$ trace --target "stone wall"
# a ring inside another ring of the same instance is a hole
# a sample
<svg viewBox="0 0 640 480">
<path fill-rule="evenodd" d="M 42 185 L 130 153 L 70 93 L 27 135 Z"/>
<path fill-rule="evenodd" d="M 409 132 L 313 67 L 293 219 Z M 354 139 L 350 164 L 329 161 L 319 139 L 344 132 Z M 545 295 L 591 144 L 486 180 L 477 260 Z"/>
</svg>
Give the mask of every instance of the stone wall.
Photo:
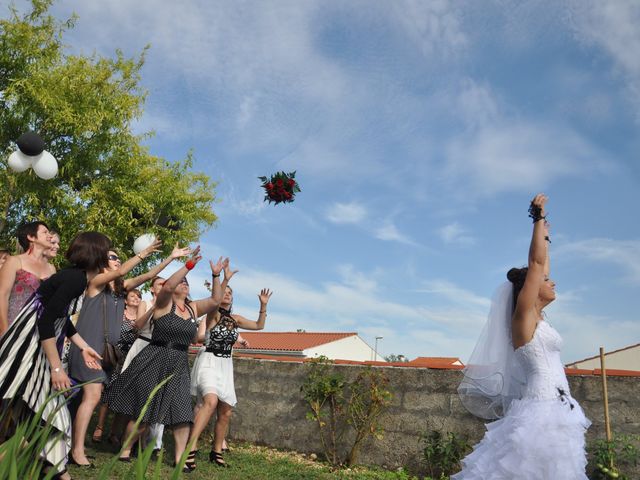
<svg viewBox="0 0 640 480">
<path fill-rule="evenodd" d="M 483 422 L 469 414 L 462 406 L 457 396 L 456 389 L 462 377 L 462 371 L 399 367 L 382 367 L 390 380 L 390 389 L 394 394 L 393 402 L 382 422 L 385 431 L 383 440 L 368 441 L 361 450 L 360 463 L 384 466 L 388 468 L 405 467 L 415 472 L 420 472 L 421 449 L 420 435 L 430 429 L 440 429 L 468 435 L 473 444 L 482 437 L 484 430 Z M 241 358 L 234 358 L 236 390 L 238 399 L 228 438 L 302 452 L 320 454 L 322 450 L 316 425 L 305 418 L 307 407 L 300 392 L 308 367 L 303 363 Z M 610 413 L 613 432 L 640 434 L 640 377 L 608 377 Z M 592 376 L 569 376 L 572 394 L 582 406 L 593 424 L 588 433 L 588 439 L 604 436 L 601 378 Z M 346 378 L 354 378 L 363 366 L 355 365 L 334 365 Z"/>
</svg>

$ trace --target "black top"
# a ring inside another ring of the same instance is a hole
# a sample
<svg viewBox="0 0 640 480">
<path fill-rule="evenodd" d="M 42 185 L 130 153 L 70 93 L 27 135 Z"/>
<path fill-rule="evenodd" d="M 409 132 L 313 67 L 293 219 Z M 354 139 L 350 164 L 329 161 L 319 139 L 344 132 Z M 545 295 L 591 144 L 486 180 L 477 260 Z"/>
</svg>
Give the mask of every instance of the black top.
<svg viewBox="0 0 640 480">
<path fill-rule="evenodd" d="M 43 281 L 37 291 L 41 298 L 43 309 L 37 320 L 37 324 L 40 338 L 40 340 L 45 340 L 49 338 L 55 337 L 55 320 L 68 315 L 68 309 L 71 302 L 76 298 L 82 295 L 87 286 L 86 271 L 76 268 L 68 268 L 60 271 Z M 72 337 L 76 332 L 75 328 L 69 319 L 66 328 L 66 337 Z"/>
<path fill-rule="evenodd" d="M 229 310 L 219 308 L 220 315 L 220 319 L 216 325 L 210 330 L 207 344 L 206 351 L 220 357 L 230 357 L 232 352 L 233 346 L 237 340 L 238 336 L 238 326 L 236 321 L 232 316 Z"/>
</svg>

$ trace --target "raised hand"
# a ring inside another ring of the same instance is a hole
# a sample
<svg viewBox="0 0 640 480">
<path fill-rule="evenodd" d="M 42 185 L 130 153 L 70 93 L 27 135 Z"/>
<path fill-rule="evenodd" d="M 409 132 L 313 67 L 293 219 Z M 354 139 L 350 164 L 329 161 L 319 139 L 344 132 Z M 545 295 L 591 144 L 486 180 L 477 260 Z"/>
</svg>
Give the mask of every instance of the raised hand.
<svg viewBox="0 0 640 480">
<path fill-rule="evenodd" d="M 258 295 L 261 305 L 262 305 L 266 306 L 268 303 L 270 298 L 273 293 L 268 289 L 262 289 L 261 291 Z"/>
<path fill-rule="evenodd" d="M 230 265 L 229 258 L 226 258 L 223 263 L 224 273 L 224 278 L 227 282 L 228 283 L 235 274 L 238 273 L 238 270 L 233 270 Z"/>
<path fill-rule="evenodd" d="M 146 248 L 141 251 L 139 255 L 144 259 L 145 258 L 152 254 L 152 253 L 159 252 L 162 245 L 162 241 L 156 238 L 152 244 Z"/>
<path fill-rule="evenodd" d="M 534 198 L 531 203 L 533 205 L 540 208 L 542 216 L 544 216 L 545 212 L 545 205 L 548 200 L 548 197 L 544 194 L 542 193 L 538 193 Z"/>
<path fill-rule="evenodd" d="M 192 262 L 192 266 L 193 265 L 190 269 L 194 267 L 203 258 L 200 254 L 200 247 L 199 245 L 191 252 L 191 256 L 188 262 Z"/>
<path fill-rule="evenodd" d="M 185 247 L 183 248 L 179 247 L 178 243 L 177 241 L 171 253 L 170 258 L 175 259 L 182 257 L 184 257 L 190 255 L 192 251 L 189 247 Z"/>
<path fill-rule="evenodd" d="M 216 276 L 220 275 L 220 274 L 224 267 L 223 257 L 219 257 L 218 261 L 215 264 L 214 262 L 210 260 L 209 262 L 211 270 L 213 275 Z"/>
</svg>

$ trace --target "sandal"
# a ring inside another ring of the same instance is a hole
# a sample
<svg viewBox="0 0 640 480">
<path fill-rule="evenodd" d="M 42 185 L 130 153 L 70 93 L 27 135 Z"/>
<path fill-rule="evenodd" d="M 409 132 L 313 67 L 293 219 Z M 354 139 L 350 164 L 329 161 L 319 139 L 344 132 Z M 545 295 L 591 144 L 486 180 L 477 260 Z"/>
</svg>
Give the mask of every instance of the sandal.
<svg viewBox="0 0 640 480">
<path fill-rule="evenodd" d="M 185 467 L 189 468 L 189 470 L 195 470 L 197 465 L 196 464 L 196 456 L 198 452 L 198 450 L 191 450 L 188 455 L 185 462 Z"/>
<path fill-rule="evenodd" d="M 104 427 L 99 425 L 96 425 L 95 429 L 92 436 L 92 441 L 95 443 L 101 443 L 103 434 Z"/>
<path fill-rule="evenodd" d="M 63 469 L 63 470 L 58 472 L 51 477 L 52 480 L 59 480 L 63 477 L 62 476 L 68 473 L 67 469 Z"/>
<path fill-rule="evenodd" d="M 211 450 L 209 454 L 209 459 L 211 463 L 215 463 L 217 466 L 227 468 L 230 466 L 224 461 L 222 453 Z"/>
<path fill-rule="evenodd" d="M 185 464 L 182 468 L 182 473 L 191 473 L 192 471 L 192 469 L 188 466 Z M 178 465 L 174 462 L 172 465 L 173 469 L 174 468 Z"/>
</svg>

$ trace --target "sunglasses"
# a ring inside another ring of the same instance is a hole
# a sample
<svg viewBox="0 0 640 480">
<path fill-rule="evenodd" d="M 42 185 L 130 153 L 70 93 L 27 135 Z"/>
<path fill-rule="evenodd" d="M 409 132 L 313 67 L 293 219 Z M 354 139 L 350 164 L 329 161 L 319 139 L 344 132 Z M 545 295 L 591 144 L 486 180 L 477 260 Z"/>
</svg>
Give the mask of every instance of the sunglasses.
<svg viewBox="0 0 640 480">
<path fill-rule="evenodd" d="M 183 283 L 187 285 L 188 286 L 189 284 L 186 278 L 184 278 L 178 283 Z"/>
<path fill-rule="evenodd" d="M 118 261 L 120 260 L 119 256 L 111 254 L 109 256 L 108 254 L 108 259 L 112 261 Z"/>
</svg>

